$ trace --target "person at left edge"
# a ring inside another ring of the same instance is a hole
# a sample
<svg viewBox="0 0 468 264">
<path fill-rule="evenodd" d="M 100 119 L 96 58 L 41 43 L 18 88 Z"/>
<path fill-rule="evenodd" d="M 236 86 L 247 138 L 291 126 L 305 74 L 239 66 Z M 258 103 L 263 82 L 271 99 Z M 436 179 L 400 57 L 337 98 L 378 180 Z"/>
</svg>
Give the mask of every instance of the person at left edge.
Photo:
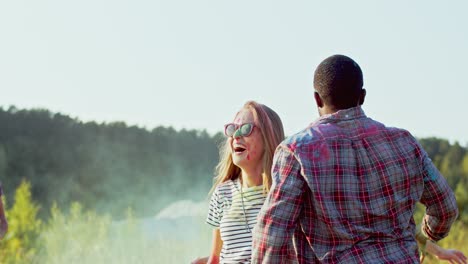
<svg viewBox="0 0 468 264">
<path fill-rule="evenodd" d="M 5 212 L 2 198 L 3 196 L 3 192 L 2 185 L 0 182 L 0 239 L 3 239 L 8 230 L 8 224 L 5 214 Z"/>
</svg>

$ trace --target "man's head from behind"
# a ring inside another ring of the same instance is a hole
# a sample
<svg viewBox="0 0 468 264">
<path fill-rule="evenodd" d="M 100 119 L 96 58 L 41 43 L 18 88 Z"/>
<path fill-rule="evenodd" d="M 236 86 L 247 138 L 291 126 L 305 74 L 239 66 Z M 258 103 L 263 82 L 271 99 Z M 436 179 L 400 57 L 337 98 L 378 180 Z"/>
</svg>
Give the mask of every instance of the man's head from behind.
<svg viewBox="0 0 468 264">
<path fill-rule="evenodd" d="M 315 97 L 320 115 L 332 113 L 342 109 L 346 109 L 360 105 L 364 102 L 365 92 L 363 88 L 363 77 L 362 72 L 359 66 L 355 61 L 348 57 L 343 55 L 333 55 L 321 62 L 315 71 L 314 78 Z"/>
</svg>

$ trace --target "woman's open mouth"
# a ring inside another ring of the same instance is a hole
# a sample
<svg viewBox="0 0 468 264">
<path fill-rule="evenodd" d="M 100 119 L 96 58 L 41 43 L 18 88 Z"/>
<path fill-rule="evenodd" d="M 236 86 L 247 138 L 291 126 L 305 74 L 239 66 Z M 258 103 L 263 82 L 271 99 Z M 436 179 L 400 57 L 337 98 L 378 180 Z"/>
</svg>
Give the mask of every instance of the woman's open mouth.
<svg viewBox="0 0 468 264">
<path fill-rule="evenodd" d="M 234 152 L 237 154 L 241 154 L 246 151 L 246 148 L 240 147 L 239 146 L 234 148 Z"/>
</svg>

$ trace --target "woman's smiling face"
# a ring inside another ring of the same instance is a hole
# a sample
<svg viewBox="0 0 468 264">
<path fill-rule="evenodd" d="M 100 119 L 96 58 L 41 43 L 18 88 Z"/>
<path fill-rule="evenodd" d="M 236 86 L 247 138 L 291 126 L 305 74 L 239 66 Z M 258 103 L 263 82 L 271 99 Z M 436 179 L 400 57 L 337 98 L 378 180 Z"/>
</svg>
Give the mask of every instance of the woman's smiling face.
<svg viewBox="0 0 468 264">
<path fill-rule="evenodd" d="M 232 159 L 234 164 L 244 170 L 247 170 L 258 166 L 262 161 L 264 150 L 264 146 L 263 141 L 262 134 L 258 127 L 255 120 L 251 110 L 244 108 L 237 114 L 233 122 L 238 127 L 245 123 L 253 124 L 252 132 L 247 136 L 242 136 L 242 133 L 238 133 L 241 131 L 236 131 L 229 139 L 231 150 Z"/>
</svg>

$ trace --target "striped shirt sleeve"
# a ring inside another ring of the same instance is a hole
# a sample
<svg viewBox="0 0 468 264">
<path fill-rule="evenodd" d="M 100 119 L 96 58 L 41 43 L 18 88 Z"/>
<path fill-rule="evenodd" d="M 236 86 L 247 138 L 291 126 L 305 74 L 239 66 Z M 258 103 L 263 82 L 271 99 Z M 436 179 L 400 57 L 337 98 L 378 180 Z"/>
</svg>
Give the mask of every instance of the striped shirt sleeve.
<svg viewBox="0 0 468 264">
<path fill-rule="evenodd" d="M 219 188 L 216 188 L 211 197 L 209 205 L 208 213 L 206 221 L 209 225 L 219 228 L 221 219 L 223 214 L 223 210 L 222 201 Z"/>
<path fill-rule="evenodd" d="M 458 216 L 458 210 L 455 197 L 450 187 L 445 179 L 438 170 L 433 163 L 426 152 L 420 147 L 419 150 L 421 154 L 422 169 L 424 184 L 424 189 L 420 201 L 422 203 L 426 206 L 426 213 L 423 219 L 422 230 L 431 240 L 437 241 L 447 236 L 451 226 Z"/>
</svg>

